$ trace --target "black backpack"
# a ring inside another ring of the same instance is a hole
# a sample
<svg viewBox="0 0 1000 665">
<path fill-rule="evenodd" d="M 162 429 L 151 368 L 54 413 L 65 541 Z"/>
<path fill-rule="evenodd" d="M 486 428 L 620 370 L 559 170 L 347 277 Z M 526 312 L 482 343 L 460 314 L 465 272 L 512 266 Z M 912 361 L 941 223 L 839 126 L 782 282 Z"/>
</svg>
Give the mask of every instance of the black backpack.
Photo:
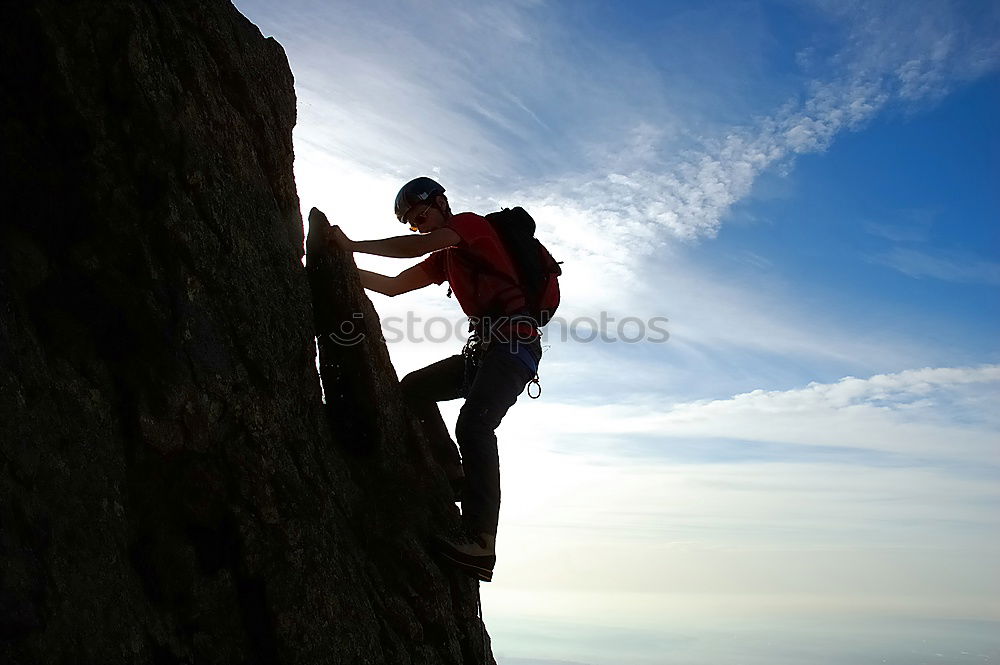
<svg viewBox="0 0 1000 665">
<path fill-rule="evenodd" d="M 520 285 L 527 300 L 529 313 L 540 327 L 546 325 L 556 311 L 560 301 L 558 278 L 562 273 L 561 266 L 535 236 L 536 224 L 530 215 L 520 206 L 491 213 L 485 216 L 501 240 L 517 272 Z"/>
</svg>

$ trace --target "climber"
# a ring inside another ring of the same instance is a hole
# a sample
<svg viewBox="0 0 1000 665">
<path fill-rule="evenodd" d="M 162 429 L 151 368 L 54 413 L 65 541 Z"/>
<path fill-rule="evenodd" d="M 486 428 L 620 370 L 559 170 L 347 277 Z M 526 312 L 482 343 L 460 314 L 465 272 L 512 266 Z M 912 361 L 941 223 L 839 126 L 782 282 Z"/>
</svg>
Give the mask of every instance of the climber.
<svg viewBox="0 0 1000 665">
<path fill-rule="evenodd" d="M 404 185 L 395 198 L 395 217 L 419 235 L 352 242 L 338 226 L 332 227 L 332 241 L 342 250 L 399 258 L 414 258 L 430 253 L 426 259 L 393 277 L 359 269 L 363 287 L 392 297 L 447 280 L 465 314 L 470 317 L 470 338 L 462 352 L 409 374 L 400 381 L 405 398 L 423 425 L 453 486 L 462 484 L 462 529 L 460 535 L 435 538 L 441 556 L 484 581 L 492 581 L 500 500 L 499 458 L 495 430 L 535 374 L 542 354 L 537 322 L 527 314 L 526 298 L 518 283 L 516 270 L 497 233 L 485 217 L 469 212 L 452 213 L 443 187 L 428 177 L 419 177 Z M 435 402 L 465 398 L 454 430 L 462 456 L 460 462 Z"/>
</svg>

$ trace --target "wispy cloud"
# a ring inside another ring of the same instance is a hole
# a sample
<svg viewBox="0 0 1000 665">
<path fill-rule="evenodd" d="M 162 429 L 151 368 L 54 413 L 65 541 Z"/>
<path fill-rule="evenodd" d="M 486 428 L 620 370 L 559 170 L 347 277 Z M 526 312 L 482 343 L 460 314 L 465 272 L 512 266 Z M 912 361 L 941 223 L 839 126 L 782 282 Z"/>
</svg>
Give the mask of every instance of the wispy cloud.
<svg viewBox="0 0 1000 665">
<path fill-rule="evenodd" d="M 268 18 L 264 31 L 287 34 L 286 49 L 296 75 L 300 104 L 300 138 L 371 171 L 407 177 L 439 166 L 446 181 L 474 196 L 476 187 L 487 187 L 494 195 L 501 186 L 549 176 L 553 171 L 581 164 L 590 145 L 616 139 L 621 120 L 637 125 L 646 112 L 654 116 L 661 132 L 670 112 L 661 104 L 653 72 L 621 55 L 579 43 L 572 31 L 562 28 L 557 8 L 538 2 L 483 2 L 476 5 L 440 0 L 414 6 L 393 2 L 340 4 L 332 13 L 311 2 L 287 3 L 278 15 L 250 0 L 238 3 L 252 15 Z"/>
<path fill-rule="evenodd" d="M 896 247 L 885 253 L 870 257 L 873 262 L 888 266 L 914 278 L 928 278 L 960 283 L 981 284 L 996 286 L 1000 284 L 1000 262 L 987 260 L 968 252 L 954 251 L 941 251 L 931 253 L 911 248 Z"/>
<path fill-rule="evenodd" d="M 562 425 L 551 435 L 555 441 L 565 441 L 584 431 L 594 434 L 652 437 L 645 449 L 649 455 L 659 449 L 669 456 L 670 440 L 725 440 L 868 450 L 902 455 L 901 462 L 915 463 L 924 458 L 967 463 L 1000 463 L 1000 420 L 987 405 L 989 400 L 1000 398 L 1000 366 L 990 365 L 972 368 L 927 368 L 864 378 L 846 377 L 835 383 L 813 383 L 803 388 L 779 391 L 756 390 L 725 399 L 703 400 L 666 406 L 654 402 L 581 407 L 568 404 L 548 406 Z"/>
<path fill-rule="evenodd" d="M 472 204 L 516 200 L 558 209 L 562 218 L 582 216 L 603 227 L 630 252 L 651 252 L 669 237 L 689 240 L 713 236 L 733 204 L 748 194 L 763 171 L 788 168 L 796 155 L 824 151 L 840 132 L 857 129 L 892 102 L 912 103 L 940 97 L 957 84 L 996 69 L 1000 54 L 995 38 L 998 12 L 970 3 L 815 3 L 819 21 L 843 34 L 838 47 L 810 51 L 802 73 L 811 77 L 804 89 L 787 93 L 785 102 L 751 122 L 731 125 L 694 116 L 687 100 L 712 87 L 712 62 L 689 62 L 702 70 L 664 76 L 671 64 L 629 47 L 557 5 L 539 2 L 477 3 L 475 8 L 448 0 L 421 3 L 420 9 L 393 2 L 340 4 L 335 12 L 323 12 L 317 3 L 286 3 L 278 14 L 247 0 L 238 3 L 269 19 L 264 31 L 288 34 L 287 49 L 297 77 L 300 100 L 299 143 L 350 161 L 353 167 L 399 178 L 435 170 Z M 762 48 L 742 32 L 755 21 L 743 21 L 740 31 L 720 33 L 717 49 L 734 40 L 747 40 L 747 54 Z M 680 13 L 671 17 L 679 36 L 686 21 L 708 21 Z M 596 241 L 587 247 L 591 253 L 603 250 Z M 749 33 L 767 34 L 758 24 Z"/>
<path fill-rule="evenodd" d="M 927 241 L 930 237 L 930 232 L 935 222 L 940 216 L 940 212 L 933 210 L 918 210 L 899 211 L 888 223 L 882 222 L 868 222 L 864 224 L 864 230 L 872 236 L 885 239 L 895 243 L 919 243 Z"/>
<path fill-rule="evenodd" d="M 546 184 L 537 201 L 572 210 L 585 211 L 617 237 L 633 237 L 634 223 L 651 224 L 668 235 L 687 240 L 714 236 L 731 206 L 749 194 L 758 176 L 768 169 L 786 169 L 797 155 L 825 151 L 839 133 L 858 129 L 892 102 L 912 104 L 940 98 L 958 84 L 995 70 L 1000 62 L 1000 50 L 994 38 L 999 21 L 995 10 L 974 18 L 955 3 L 909 3 L 905 8 L 893 3 L 843 3 L 827 9 L 848 27 L 847 43 L 829 59 L 822 76 L 811 81 L 803 94 L 752 124 L 720 128 L 701 138 L 702 148 L 687 150 L 678 158 L 671 156 L 669 144 L 657 146 L 654 138 L 645 147 L 635 168 L 568 176 L 553 186 Z M 651 251 L 661 243 L 645 244 L 646 251 Z M 653 165 L 648 154 L 660 157 Z"/>
</svg>

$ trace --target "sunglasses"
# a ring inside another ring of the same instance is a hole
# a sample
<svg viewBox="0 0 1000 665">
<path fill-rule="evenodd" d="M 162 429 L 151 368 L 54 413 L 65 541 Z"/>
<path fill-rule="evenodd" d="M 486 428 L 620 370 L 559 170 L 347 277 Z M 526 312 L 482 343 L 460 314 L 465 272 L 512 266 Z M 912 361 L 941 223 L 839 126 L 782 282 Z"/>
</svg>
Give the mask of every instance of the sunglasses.
<svg viewBox="0 0 1000 665">
<path fill-rule="evenodd" d="M 433 203 L 428 203 L 421 213 L 415 216 L 408 221 L 404 219 L 400 221 L 404 223 L 408 223 L 411 231 L 417 231 L 420 224 L 424 222 L 431 207 L 433 207 Z"/>
</svg>

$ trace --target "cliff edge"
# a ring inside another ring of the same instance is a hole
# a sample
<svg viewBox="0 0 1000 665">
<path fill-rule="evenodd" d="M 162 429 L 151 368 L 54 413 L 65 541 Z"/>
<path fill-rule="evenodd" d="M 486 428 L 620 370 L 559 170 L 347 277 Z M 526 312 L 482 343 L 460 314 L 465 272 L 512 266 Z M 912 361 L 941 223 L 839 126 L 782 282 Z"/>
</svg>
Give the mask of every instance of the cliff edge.
<svg viewBox="0 0 1000 665">
<path fill-rule="evenodd" d="M 310 229 L 308 272 L 303 266 L 303 229 L 292 170 L 293 80 L 283 50 L 224 0 L 158 2 L 114 0 L 4 2 L 0 24 L 3 212 L 0 233 L 0 661 L 14 663 L 344 663 L 429 664 L 492 663 L 488 637 L 477 615 L 477 582 L 440 566 L 427 554 L 427 537 L 457 519 L 447 483 L 406 409 L 371 305 L 360 287 L 350 257 L 327 250 L 321 225 Z M 363 342 L 322 347 L 325 404 L 317 375 L 315 336 L 348 319 L 363 326 Z"/>
</svg>

